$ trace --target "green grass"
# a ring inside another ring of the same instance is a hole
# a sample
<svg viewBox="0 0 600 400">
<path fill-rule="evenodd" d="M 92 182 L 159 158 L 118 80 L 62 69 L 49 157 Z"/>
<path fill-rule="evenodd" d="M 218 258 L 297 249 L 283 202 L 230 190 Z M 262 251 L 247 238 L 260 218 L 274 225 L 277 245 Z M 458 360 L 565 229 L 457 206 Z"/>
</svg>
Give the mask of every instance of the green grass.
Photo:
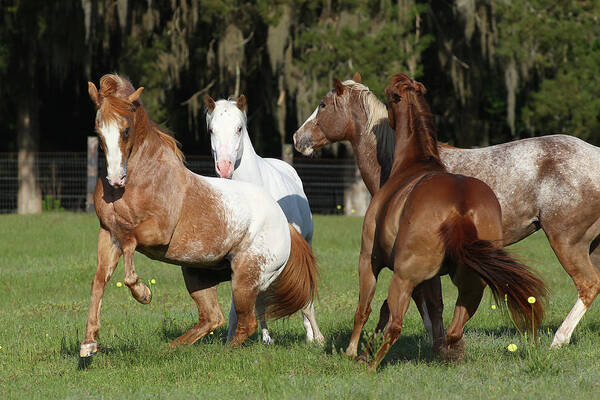
<svg viewBox="0 0 600 400">
<path fill-rule="evenodd" d="M 548 348 L 552 335 L 576 300 L 576 291 L 571 280 L 557 261 L 544 236 L 539 233 L 513 247 L 511 251 L 541 272 L 551 290 L 547 316 L 542 327 L 541 346 L 529 356 L 507 317 L 491 307 L 491 295 L 486 293 L 478 312 L 466 327 L 466 357 L 461 364 L 447 364 L 434 359 L 421 321 L 413 304 L 409 309 L 401 337 L 384 361 L 377 375 L 367 373 L 364 367 L 348 360 L 338 352 L 348 344 L 358 292 L 357 264 L 362 220 L 356 217 L 320 216 L 315 217 L 314 249 L 321 268 L 320 297 L 316 303 L 317 319 L 327 340 L 325 348 L 305 344 L 300 315 L 269 323 L 276 344 L 268 347 L 259 343 L 256 334 L 240 349 L 231 349 L 224 345 L 226 326 L 191 346 L 169 349 L 168 343 L 197 322 L 196 309 L 185 289 L 179 268 L 136 255 L 136 271 L 145 280 L 155 279 L 152 304 L 144 306 L 134 301 L 125 287 L 115 287 L 124 275 L 121 262 L 104 295 L 99 342 L 106 351 L 94 357 L 87 369 L 79 369 L 79 344 L 83 337 L 89 302 L 91 280 L 95 272 L 97 219 L 89 214 L 51 213 L 38 216 L 0 216 L 0 386 L 3 398 L 280 398 L 541 398 L 592 398 L 600 394 L 600 313 L 598 304 L 591 308 L 575 331 L 571 345 L 553 352 Z M 365 331 L 374 330 L 378 309 L 386 293 L 391 272 L 384 271 L 380 279 L 371 317 Z M 457 290 L 444 276 L 445 326 L 450 322 Z M 219 296 L 223 311 L 227 314 L 230 304 L 230 285 L 220 285 Z M 512 354 L 505 349 L 510 342 L 519 345 L 518 351 Z"/>
</svg>

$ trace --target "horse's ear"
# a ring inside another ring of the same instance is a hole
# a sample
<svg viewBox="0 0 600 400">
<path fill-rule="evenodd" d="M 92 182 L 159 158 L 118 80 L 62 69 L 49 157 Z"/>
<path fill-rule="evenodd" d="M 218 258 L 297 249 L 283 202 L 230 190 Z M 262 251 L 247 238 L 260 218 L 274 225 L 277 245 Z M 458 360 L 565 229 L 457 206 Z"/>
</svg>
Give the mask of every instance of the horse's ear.
<svg viewBox="0 0 600 400">
<path fill-rule="evenodd" d="M 342 95 L 344 91 L 344 87 L 342 83 L 337 79 L 334 80 L 334 85 L 336 92 L 337 95 L 340 96 Z"/>
<path fill-rule="evenodd" d="M 388 121 L 391 128 L 395 130 L 395 118 L 392 104 L 390 103 L 388 103 L 386 107 L 387 109 L 388 117 Z"/>
<path fill-rule="evenodd" d="M 206 94 L 204 97 L 204 101 L 205 105 L 207 108 L 209 113 L 212 113 L 214 109 L 216 106 L 215 102 L 210 95 Z"/>
<path fill-rule="evenodd" d="M 353 79 L 356 83 L 361 83 L 361 76 L 358 71 L 354 74 Z"/>
<path fill-rule="evenodd" d="M 132 103 L 136 102 L 139 98 L 141 94 L 144 89 L 144 87 L 140 87 L 134 92 L 127 97 L 129 98 L 127 98 L 130 103 Z"/>
<path fill-rule="evenodd" d="M 99 95 L 98 91 L 96 87 L 93 82 L 88 82 L 88 92 L 91 99 L 96 106 L 99 106 L 100 104 L 99 99 Z"/>
<path fill-rule="evenodd" d="M 424 95 L 428 92 L 427 91 L 425 87 L 421 82 L 415 81 L 414 80 L 414 85 L 413 85 L 417 93 Z"/>
<path fill-rule="evenodd" d="M 247 104 L 245 95 L 242 94 L 238 97 L 237 102 L 237 107 L 242 111 L 246 111 L 246 108 Z"/>
</svg>

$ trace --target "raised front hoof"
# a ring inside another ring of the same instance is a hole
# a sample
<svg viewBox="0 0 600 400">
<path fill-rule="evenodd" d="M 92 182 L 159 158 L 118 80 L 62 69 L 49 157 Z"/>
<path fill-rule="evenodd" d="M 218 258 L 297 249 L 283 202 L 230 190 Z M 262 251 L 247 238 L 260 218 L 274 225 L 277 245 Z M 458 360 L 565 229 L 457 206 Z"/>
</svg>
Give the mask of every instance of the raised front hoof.
<svg viewBox="0 0 600 400">
<path fill-rule="evenodd" d="M 80 356 L 81 358 L 85 358 L 90 357 L 94 355 L 98 352 L 98 347 L 97 343 L 89 343 L 87 344 L 81 344 L 80 351 Z"/>
<path fill-rule="evenodd" d="M 140 283 L 139 285 L 143 286 L 142 287 L 140 291 L 137 287 L 134 291 L 133 289 L 132 294 L 133 296 L 139 303 L 144 304 L 148 304 L 151 302 L 152 298 L 152 293 L 150 289 L 144 284 Z"/>
<path fill-rule="evenodd" d="M 448 362 L 459 363 L 461 362 L 463 358 L 465 353 L 464 343 L 461 339 L 459 341 L 443 347 L 441 351 L 441 355 L 444 361 Z"/>
</svg>

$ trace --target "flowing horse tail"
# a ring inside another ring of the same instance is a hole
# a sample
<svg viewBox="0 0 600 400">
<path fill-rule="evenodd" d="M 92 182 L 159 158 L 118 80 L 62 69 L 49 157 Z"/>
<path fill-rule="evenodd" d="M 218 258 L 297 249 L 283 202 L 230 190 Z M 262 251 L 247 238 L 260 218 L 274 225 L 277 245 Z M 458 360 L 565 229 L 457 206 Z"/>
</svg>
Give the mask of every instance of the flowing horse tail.
<svg viewBox="0 0 600 400">
<path fill-rule="evenodd" d="M 317 292 L 317 283 L 318 271 L 315 259 L 310 246 L 306 241 L 292 225 L 288 224 L 291 238 L 291 248 L 289 258 L 282 272 L 270 286 L 267 292 L 266 297 L 267 308 L 266 313 L 269 318 L 279 318 L 291 315 L 308 305 L 313 299 Z"/>
<path fill-rule="evenodd" d="M 547 295 L 547 290 L 544 282 L 524 265 L 509 256 L 506 251 L 494 245 L 492 241 L 478 239 L 477 230 L 471 218 L 467 216 L 457 216 L 443 223 L 440 233 L 446 247 L 446 254 L 457 263 L 461 263 L 476 272 L 490 288 L 497 304 L 501 306 L 506 303 L 514 321 L 520 329 L 530 330 L 534 336 L 539 325 L 544 315 Z M 535 301 L 532 305 L 527 300 L 531 297 L 535 297 Z"/>
</svg>

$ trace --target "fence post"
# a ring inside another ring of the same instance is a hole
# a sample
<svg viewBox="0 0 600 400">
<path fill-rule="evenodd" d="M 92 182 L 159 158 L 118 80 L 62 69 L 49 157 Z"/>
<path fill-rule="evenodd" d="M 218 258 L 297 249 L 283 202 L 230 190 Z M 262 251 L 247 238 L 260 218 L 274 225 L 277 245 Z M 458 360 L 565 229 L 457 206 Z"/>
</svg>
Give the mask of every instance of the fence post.
<svg viewBox="0 0 600 400">
<path fill-rule="evenodd" d="M 87 177 L 86 200 L 86 212 L 95 212 L 93 200 L 93 195 L 96 184 L 98 177 L 98 140 L 97 136 L 88 136 L 87 141 Z"/>
</svg>

